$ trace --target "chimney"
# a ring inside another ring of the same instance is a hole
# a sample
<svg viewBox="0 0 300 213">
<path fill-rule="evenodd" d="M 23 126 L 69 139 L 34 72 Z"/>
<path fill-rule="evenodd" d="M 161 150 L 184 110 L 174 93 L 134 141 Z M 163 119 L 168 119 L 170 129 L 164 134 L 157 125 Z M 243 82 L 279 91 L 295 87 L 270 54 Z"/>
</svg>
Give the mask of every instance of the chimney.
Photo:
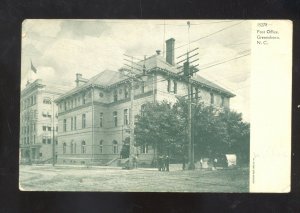
<svg viewBox="0 0 300 213">
<path fill-rule="evenodd" d="M 174 51 L 175 43 L 175 39 L 173 38 L 169 38 L 171 39 L 166 40 L 166 60 L 169 64 L 174 65 L 175 65 L 174 56 L 175 58 Z"/>
<path fill-rule="evenodd" d="M 75 83 L 76 81 L 76 87 L 77 87 L 83 84 L 84 83 L 88 82 L 88 79 L 86 79 L 82 78 L 82 74 L 80 73 L 76 73 L 76 78 Z"/>
</svg>

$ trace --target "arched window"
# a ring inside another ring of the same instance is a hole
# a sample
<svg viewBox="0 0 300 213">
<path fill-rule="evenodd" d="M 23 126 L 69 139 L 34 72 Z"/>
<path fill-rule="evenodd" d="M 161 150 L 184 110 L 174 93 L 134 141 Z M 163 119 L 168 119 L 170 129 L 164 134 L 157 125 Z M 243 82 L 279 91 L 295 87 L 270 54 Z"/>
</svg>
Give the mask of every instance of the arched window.
<svg viewBox="0 0 300 213">
<path fill-rule="evenodd" d="M 81 153 L 84 154 L 86 153 L 86 143 L 87 142 L 83 141 L 81 143 Z"/>
<path fill-rule="evenodd" d="M 63 146 L 63 154 L 66 154 L 66 143 L 64 141 Z"/>
<path fill-rule="evenodd" d="M 70 149 L 72 155 L 74 152 L 74 146 L 73 139 L 70 143 Z"/>
<path fill-rule="evenodd" d="M 113 154 L 117 154 L 118 152 L 118 142 L 115 140 L 114 139 L 112 143 L 113 145 Z"/>
<path fill-rule="evenodd" d="M 100 140 L 99 145 L 99 152 L 102 153 L 103 153 L 103 140 Z"/>
</svg>

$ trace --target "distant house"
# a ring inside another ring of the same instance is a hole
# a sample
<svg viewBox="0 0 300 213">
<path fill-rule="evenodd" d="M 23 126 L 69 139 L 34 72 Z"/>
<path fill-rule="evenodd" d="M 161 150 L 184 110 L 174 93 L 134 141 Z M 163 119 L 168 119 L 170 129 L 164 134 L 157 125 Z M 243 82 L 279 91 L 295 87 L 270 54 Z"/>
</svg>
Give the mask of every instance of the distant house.
<svg viewBox="0 0 300 213">
<path fill-rule="evenodd" d="M 66 91 L 70 89 L 70 87 L 55 85 L 44 82 L 40 79 L 39 79 L 27 84 L 25 88 L 21 91 L 20 108 L 20 163 L 35 163 L 48 161 L 48 162 L 52 161 L 53 154 L 52 143 L 57 141 L 57 119 L 58 117 L 56 104 L 54 103 L 54 99 L 58 97 Z"/>
<path fill-rule="evenodd" d="M 83 78 L 81 74 L 77 74 L 76 79 L 77 87 L 65 93 L 55 100 L 58 106 L 58 144 L 57 148 L 58 158 L 58 163 L 75 164 L 84 164 L 89 163 L 104 164 L 115 159 L 120 157 L 120 152 L 125 141 L 130 141 L 129 125 L 132 121 L 130 119 L 130 78 L 126 75 L 125 70 L 121 68 L 119 71 L 105 70 L 90 79 Z M 179 70 L 174 63 L 174 39 L 170 39 L 166 41 L 167 45 L 167 50 L 166 59 L 161 56 L 160 52 L 137 63 L 146 68 L 147 76 L 141 81 L 136 81 L 134 88 L 134 115 L 142 112 L 144 104 L 148 102 L 158 101 L 159 102 L 164 100 L 173 103 L 177 100 L 176 96 L 187 96 L 187 83 L 178 74 Z M 202 100 L 206 103 L 221 107 L 229 108 L 229 100 L 234 94 L 215 84 L 199 76 L 194 76 L 191 80 L 193 91 L 193 98 Z M 149 146 L 143 146 L 138 149 L 140 163 L 150 164 L 154 156 L 154 150 Z"/>
</svg>

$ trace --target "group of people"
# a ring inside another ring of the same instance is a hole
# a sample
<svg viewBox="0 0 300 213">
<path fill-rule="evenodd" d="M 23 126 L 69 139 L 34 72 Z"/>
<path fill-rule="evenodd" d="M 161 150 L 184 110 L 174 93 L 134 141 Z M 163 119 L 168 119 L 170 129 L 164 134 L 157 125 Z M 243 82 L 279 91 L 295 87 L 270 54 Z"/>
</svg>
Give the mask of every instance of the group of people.
<svg viewBox="0 0 300 213">
<path fill-rule="evenodd" d="M 158 157 L 158 170 L 161 171 L 169 171 L 169 161 L 170 163 L 169 156 L 167 155 L 161 155 L 159 156 Z"/>
</svg>

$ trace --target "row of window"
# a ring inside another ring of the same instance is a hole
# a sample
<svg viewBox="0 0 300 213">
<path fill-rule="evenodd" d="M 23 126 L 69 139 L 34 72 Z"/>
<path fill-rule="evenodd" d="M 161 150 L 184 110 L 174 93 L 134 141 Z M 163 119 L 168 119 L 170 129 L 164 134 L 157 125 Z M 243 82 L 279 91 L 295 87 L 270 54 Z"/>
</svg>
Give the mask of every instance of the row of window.
<svg viewBox="0 0 300 213">
<path fill-rule="evenodd" d="M 71 131 L 76 130 L 77 128 L 77 116 L 73 116 L 75 117 L 71 117 L 70 122 L 70 127 Z M 82 114 L 81 117 L 82 120 L 81 121 L 82 126 L 81 127 L 82 129 L 86 128 L 86 114 Z M 63 132 L 66 132 L 67 130 L 67 119 L 64 119 L 63 122 Z"/>
<path fill-rule="evenodd" d="M 124 118 L 123 121 L 124 123 L 122 124 L 127 125 L 129 124 L 129 111 L 128 109 L 124 109 L 123 114 Z M 114 127 L 117 127 L 118 125 L 118 115 L 117 111 L 114 111 L 113 114 L 113 119 Z M 102 118 L 100 113 L 100 126 L 102 126 L 101 124 L 103 119 L 103 115 L 102 113 Z"/>
<path fill-rule="evenodd" d="M 23 101 L 21 103 L 21 109 L 23 110 L 31 106 L 36 104 L 36 95 L 33 95 L 27 98 Z"/>
<path fill-rule="evenodd" d="M 167 86 L 167 90 L 170 94 L 171 93 L 177 94 L 177 82 L 174 80 L 169 79 L 168 82 Z M 199 92 L 200 92 L 199 88 L 195 87 L 192 87 L 191 90 L 191 98 L 194 99 L 194 98 L 197 99 L 199 98 Z M 213 104 L 215 103 L 215 98 L 213 93 L 210 93 L 210 103 Z M 221 97 L 221 106 L 224 106 L 224 97 Z"/>
<path fill-rule="evenodd" d="M 43 131 L 51 131 L 52 129 L 52 127 L 50 126 L 42 126 Z M 56 131 L 58 131 L 58 126 L 56 126 Z"/>
<path fill-rule="evenodd" d="M 69 150 L 70 148 L 70 154 L 77 154 L 77 146 L 76 142 L 72 141 L 71 140 Z M 112 145 L 109 146 L 112 146 L 112 153 L 114 154 L 118 154 L 119 150 L 118 149 L 118 142 L 116 140 L 112 140 Z M 86 154 L 87 146 L 85 141 L 83 140 L 80 145 L 80 154 Z M 63 154 L 67 154 L 67 147 L 68 147 L 66 142 L 63 142 L 63 148 L 62 152 Z M 100 140 L 98 147 L 99 147 L 99 152 L 102 153 L 103 153 L 103 140 Z"/>
<path fill-rule="evenodd" d="M 52 140 L 53 139 L 49 136 L 43 136 L 42 141 L 43 144 L 51 144 Z"/>
<path fill-rule="evenodd" d="M 89 92 L 87 96 L 84 92 L 81 96 L 76 97 L 71 100 L 65 101 L 64 102 L 59 104 L 59 107 L 60 111 L 65 110 L 63 111 L 67 110 L 72 109 L 78 106 L 82 105 L 86 103 L 87 97 L 91 98 L 91 93 Z"/>
<path fill-rule="evenodd" d="M 30 142 L 30 139 L 28 135 L 27 137 L 25 137 L 21 138 L 21 144 L 31 144 L 32 142 Z M 36 140 L 36 136 L 34 134 L 33 136 L 33 144 L 35 144 Z"/>
<path fill-rule="evenodd" d="M 27 108 L 36 104 L 37 102 L 37 100 L 36 95 L 33 95 L 27 98 L 23 101 L 21 103 L 21 109 L 23 110 Z M 47 97 L 44 97 L 43 100 L 43 104 L 51 105 L 52 103 L 51 98 Z"/>
<path fill-rule="evenodd" d="M 215 98 L 213 93 L 210 93 L 210 102 L 211 104 L 215 104 Z M 223 96 L 221 98 L 221 106 L 223 107 L 225 103 L 225 100 Z"/>
<path fill-rule="evenodd" d="M 21 128 L 21 132 L 22 134 L 26 134 L 32 132 L 36 130 L 36 124 L 31 124 L 33 125 L 22 126 Z"/>
<path fill-rule="evenodd" d="M 123 92 L 123 90 L 121 89 L 117 90 L 116 88 L 113 92 L 113 101 L 116 102 L 119 100 L 118 94 L 119 95 L 121 95 Z M 145 93 L 145 82 L 142 82 L 138 85 L 136 85 L 136 89 L 139 89 L 140 87 L 140 91 L 141 93 Z M 128 86 L 125 86 L 124 88 L 124 97 L 125 99 L 130 97 L 130 91 Z"/>
<path fill-rule="evenodd" d="M 27 111 L 23 113 L 22 112 L 21 118 L 21 122 L 27 121 L 30 120 L 37 119 L 38 117 L 38 115 L 37 110 L 30 110 L 32 111 Z"/>
<path fill-rule="evenodd" d="M 170 79 L 168 79 L 167 90 L 170 94 L 171 93 L 177 94 L 177 83 L 174 79 L 173 81 Z"/>
</svg>

